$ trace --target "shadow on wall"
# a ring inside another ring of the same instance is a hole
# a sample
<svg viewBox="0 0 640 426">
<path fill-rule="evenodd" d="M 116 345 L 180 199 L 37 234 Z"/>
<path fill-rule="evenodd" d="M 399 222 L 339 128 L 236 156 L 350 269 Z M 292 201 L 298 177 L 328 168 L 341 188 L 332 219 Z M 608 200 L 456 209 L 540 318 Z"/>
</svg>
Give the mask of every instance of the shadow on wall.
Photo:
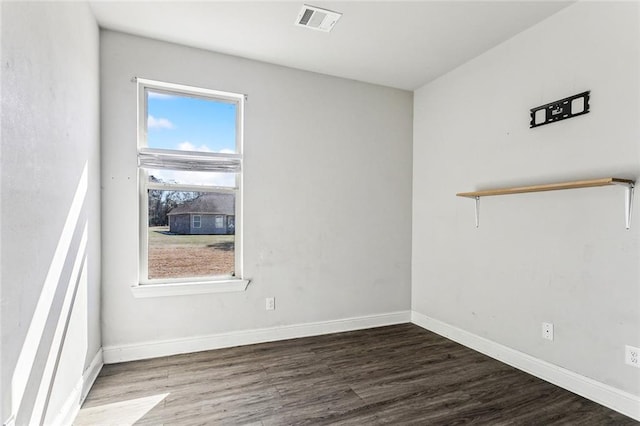
<svg viewBox="0 0 640 426">
<path fill-rule="evenodd" d="M 8 397 L 11 402 L 11 415 L 16 424 L 42 424 L 46 416 L 67 335 L 79 288 L 87 285 L 87 256 L 88 222 L 85 202 L 88 185 L 88 166 L 86 162 L 79 181 L 54 253 L 34 312 L 31 320 L 11 378 L 11 388 Z M 84 342 L 73 342 L 73 352 L 78 353 L 79 348 L 84 351 L 85 363 L 78 368 L 83 369 L 88 356 L 87 349 L 88 336 L 83 336 Z M 87 314 L 83 312 L 82 317 L 86 318 Z M 86 307 L 87 303 L 78 305 Z"/>
</svg>

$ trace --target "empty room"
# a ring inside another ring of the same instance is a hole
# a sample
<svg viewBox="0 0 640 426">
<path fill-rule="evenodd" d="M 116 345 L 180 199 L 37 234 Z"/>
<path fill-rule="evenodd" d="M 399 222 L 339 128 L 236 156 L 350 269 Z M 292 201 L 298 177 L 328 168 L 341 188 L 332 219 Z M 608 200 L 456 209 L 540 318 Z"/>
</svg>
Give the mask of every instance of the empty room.
<svg viewBox="0 0 640 426">
<path fill-rule="evenodd" d="M 626 425 L 640 423 L 640 215 L 634 187 L 640 176 L 640 1 L 176 1 L 0 1 L 1 106 L 0 187 L 0 419 L 3 425 L 247 425 L 400 424 Z"/>
</svg>

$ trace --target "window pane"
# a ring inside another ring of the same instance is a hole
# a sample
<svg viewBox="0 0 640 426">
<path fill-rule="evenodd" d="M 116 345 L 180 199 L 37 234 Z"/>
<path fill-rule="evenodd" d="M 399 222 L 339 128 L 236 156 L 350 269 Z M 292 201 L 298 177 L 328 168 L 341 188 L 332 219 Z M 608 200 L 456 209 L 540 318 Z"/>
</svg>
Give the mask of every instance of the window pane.
<svg viewBox="0 0 640 426">
<path fill-rule="evenodd" d="M 151 90 L 147 89 L 147 146 L 151 148 L 207 152 L 236 153 L 236 115 L 237 107 L 235 103 L 218 100 L 188 96 L 167 92 Z"/>
<path fill-rule="evenodd" d="M 219 276 L 233 276 L 235 269 L 235 194 L 214 192 L 197 192 L 154 190 L 148 190 L 149 209 L 148 234 L 148 279 L 156 279 Z"/>
<path fill-rule="evenodd" d="M 187 185 L 191 185 L 214 186 L 234 188 L 236 185 L 236 173 L 210 172 L 190 171 L 168 170 L 159 169 L 157 170 L 148 170 L 149 182 L 160 183 L 171 183 Z"/>
</svg>

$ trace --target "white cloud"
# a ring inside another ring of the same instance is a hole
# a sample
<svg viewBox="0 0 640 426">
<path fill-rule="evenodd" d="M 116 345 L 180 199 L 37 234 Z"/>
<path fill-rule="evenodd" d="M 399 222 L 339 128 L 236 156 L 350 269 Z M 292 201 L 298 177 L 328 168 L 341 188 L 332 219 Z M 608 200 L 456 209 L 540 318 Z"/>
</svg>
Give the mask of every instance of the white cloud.
<svg viewBox="0 0 640 426">
<path fill-rule="evenodd" d="M 178 144 L 177 149 L 180 150 L 191 151 L 216 153 L 235 154 L 235 150 L 224 148 L 219 151 L 215 151 L 210 148 L 204 144 L 197 146 L 192 143 L 188 141 L 185 141 Z"/>
<path fill-rule="evenodd" d="M 176 97 L 176 96 L 163 93 L 161 93 L 149 91 L 148 94 L 148 98 L 153 99 L 171 99 Z"/>
<path fill-rule="evenodd" d="M 207 172 L 201 172 L 166 170 L 153 170 L 150 174 L 166 182 L 174 182 L 182 184 L 193 185 L 215 186 L 222 187 L 235 187 L 235 174 L 231 173 Z"/>
<path fill-rule="evenodd" d="M 189 141 L 185 141 L 179 144 L 178 145 L 178 149 L 181 150 L 191 151 L 208 152 L 212 152 L 212 150 L 207 146 L 203 144 L 199 147 L 197 147 L 190 142 Z"/>
<path fill-rule="evenodd" d="M 161 129 L 172 129 L 175 127 L 171 121 L 165 118 L 158 118 L 154 117 L 151 115 L 149 115 L 147 121 L 147 127 L 150 129 L 154 128 Z"/>
</svg>

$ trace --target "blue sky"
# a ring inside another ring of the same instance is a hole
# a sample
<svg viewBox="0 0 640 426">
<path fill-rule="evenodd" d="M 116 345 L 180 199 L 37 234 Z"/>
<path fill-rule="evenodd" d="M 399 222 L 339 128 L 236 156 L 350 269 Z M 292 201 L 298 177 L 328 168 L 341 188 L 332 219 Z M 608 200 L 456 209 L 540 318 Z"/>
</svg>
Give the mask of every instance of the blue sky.
<svg viewBox="0 0 640 426">
<path fill-rule="evenodd" d="M 236 112 L 236 105 L 207 99 L 170 95 L 148 91 L 148 110 L 147 127 L 148 133 L 147 140 L 149 148 L 179 149 L 212 152 L 235 152 L 236 124 L 235 120 Z"/>
<path fill-rule="evenodd" d="M 236 153 L 236 105 L 212 100 L 172 95 L 149 91 L 147 103 L 148 114 L 147 121 L 147 140 L 149 148 L 158 148 L 211 152 Z M 235 187 L 236 183 L 235 173 L 199 172 L 166 170 L 155 170 L 150 174 L 166 182 L 173 182 L 182 184 Z"/>
</svg>

